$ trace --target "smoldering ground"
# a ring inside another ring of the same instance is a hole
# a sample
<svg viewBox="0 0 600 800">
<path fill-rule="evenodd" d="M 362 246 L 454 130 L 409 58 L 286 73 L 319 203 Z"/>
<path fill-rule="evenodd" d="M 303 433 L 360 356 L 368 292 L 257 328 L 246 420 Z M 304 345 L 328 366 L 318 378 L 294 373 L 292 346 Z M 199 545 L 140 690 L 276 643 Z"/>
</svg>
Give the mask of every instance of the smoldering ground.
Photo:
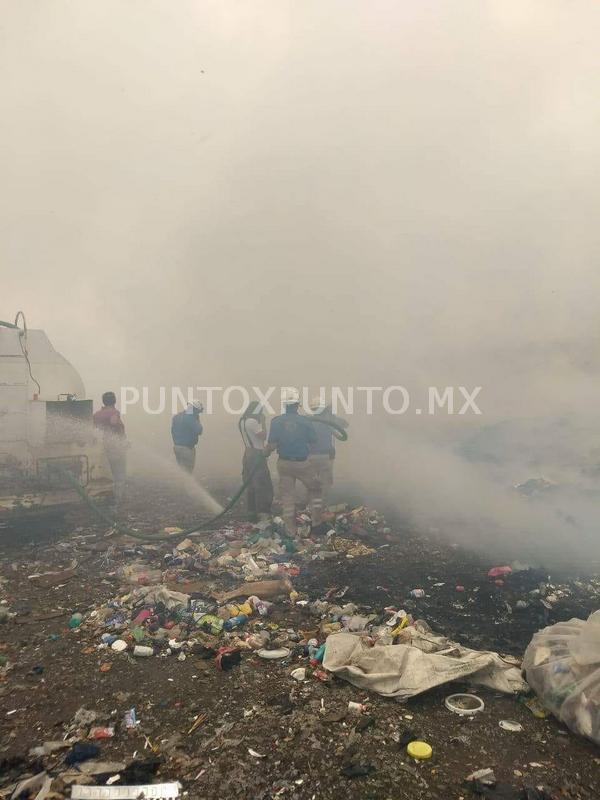
<svg viewBox="0 0 600 800">
<path fill-rule="evenodd" d="M 461 3 L 257 2 L 250 4 L 154 0 L 38 4 L 25 0 L 5 6 L 0 77 L 5 123 L 0 133 L 3 181 L 1 247 L 3 317 L 23 307 L 32 326 L 44 328 L 57 348 L 78 367 L 92 396 L 126 385 L 405 385 L 416 395 L 424 386 L 481 385 L 482 417 L 353 416 L 350 443 L 339 450 L 339 480 L 449 536 L 489 548 L 494 542 L 547 556 L 596 556 L 597 429 L 598 361 L 596 307 L 600 242 L 595 218 L 600 199 L 598 125 L 600 9 L 594 5 L 493 0 Z M 239 442 L 232 418 L 213 417 L 202 440 L 202 472 L 232 476 L 239 468 Z M 168 454 L 169 420 L 132 413 L 126 418 L 132 442 Z M 511 486 L 539 474 L 562 486 L 563 500 L 521 498 Z"/>
</svg>

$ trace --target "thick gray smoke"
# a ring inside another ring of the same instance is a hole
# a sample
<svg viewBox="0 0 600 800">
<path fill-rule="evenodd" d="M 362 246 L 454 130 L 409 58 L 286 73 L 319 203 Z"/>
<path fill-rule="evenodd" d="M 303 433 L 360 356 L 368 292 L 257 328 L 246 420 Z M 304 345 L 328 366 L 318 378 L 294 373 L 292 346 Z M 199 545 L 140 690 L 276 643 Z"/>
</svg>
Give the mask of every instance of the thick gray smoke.
<svg viewBox="0 0 600 800">
<path fill-rule="evenodd" d="M 338 475 L 364 495 L 456 540 L 547 555 L 599 556 L 596 466 L 600 460 L 597 414 L 598 357 L 600 105 L 600 7 L 592 2 L 471 0 L 460 3 L 341 0 L 226 2 L 220 0 L 20 1 L 4 5 L 0 67 L 3 125 L 0 131 L 2 318 L 23 307 L 32 326 L 44 328 L 57 348 L 79 368 L 90 395 L 121 386 L 333 385 L 406 386 L 417 401 L 404 416 L 353 416 L 351 443 L 340 449 Z M 207 418 L 201 473 L 234 476 L 239 470 L 239 442 L 232 417 Z M 415 415 L 430 386 L 482 386 L 478 401 L 483 415 Z M 151 417 L 134 408 L 126 418 L 132 442 L 169 452 L 169 414 Z M 540 475 L 560 485 L 543 497 L 523 498 L 511 486 Z"/>
</svg>

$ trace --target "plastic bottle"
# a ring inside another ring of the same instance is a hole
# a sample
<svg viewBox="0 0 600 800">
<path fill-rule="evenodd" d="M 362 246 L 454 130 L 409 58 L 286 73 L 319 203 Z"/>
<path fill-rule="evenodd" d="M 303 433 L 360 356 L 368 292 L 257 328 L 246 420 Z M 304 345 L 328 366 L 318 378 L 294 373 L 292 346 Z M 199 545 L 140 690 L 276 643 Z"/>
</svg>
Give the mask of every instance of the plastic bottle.
<svg viewBox="0 0 600 800">
<path fill-rule="evenodd" d="M 136 645 L 133 650 L 133 655 L 141 657 L 149 657 L 154 655 L 154 651 L 152 647 L 140 645 Z"/>
<path fill-rule="evenodd" d="M 136 727 L 138 723 L 136 713 L 135 707 L 133 707 L 125 711 L 123 721 L 126 729 L 132 729 Z"/>
<path fill-rule="evenodd" d="M 239 614 L 223 622 L 223 630 L 229 631 L 241 626 L 246 623 L 249 618 L 246 614 Z"/>
<path fill-rule="evenodd" d="M 262 600 L 256 596 L 252 596 L 248 598 L 247 603 L 257 611 L 260 616 L 267 616 L 274 603 Z M 245 613 L 243 609 L 241 609 L 242 613 Z"/>
</svg>

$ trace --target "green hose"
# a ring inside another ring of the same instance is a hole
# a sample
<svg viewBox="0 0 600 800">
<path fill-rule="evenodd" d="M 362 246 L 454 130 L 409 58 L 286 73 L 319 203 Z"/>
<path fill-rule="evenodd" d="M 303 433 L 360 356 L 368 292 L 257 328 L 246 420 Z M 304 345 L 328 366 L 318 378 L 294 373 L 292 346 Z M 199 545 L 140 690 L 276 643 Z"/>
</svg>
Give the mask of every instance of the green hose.
<svg viewBox="0 0 600 800">
<path fill-rule="evenodd" d="M 250 484 L 255 473 L 261 466 L 262 462 L 258 461 L 251 472 L 235 494 L 231 498 L 223 510 L 209 520 L 181 531 L 177 536 L 157 533 L 143 534 L 126 527 L 121 527 L 116 519 L 109 516 L 89 495 L 84 488 L 68 470 L 58 467 L 59 471 L 67 478 L 82 499 L 95 514 L 106 524 L 131 537 L 147 542 L 170 541 L 174 543 L 178 542 L 193 534 L 211 527 L 229 513 L 239 501 Z M 307 416 L 306 418 L 313 422 L 327 425 L 332 428 L 340 435 L 335 437 L 340 441 L 347 441 L 348 435 L 345 429 L 331 420 L 321 420 Z"/>
<path fill-rule="evenodd" d="M 144 534 L 126 527 L 121 526 L 117 520 L 106 513 L 90 496 L 83 486 L 79 483 L 71 472 L 59 466 L 56 467 L 71 484 L 77 493 L 86 504 L 98 517 L 102 522 L 128 536 L 147 542 L 171 541 L 175 543 L 181 541 L 191 534 L 199 532 L 210 527 L 228 513 L 237 503 L 248 487 L 256 471 L 260 465 L 259 461 L 246 480 L 221 512 L 207 521 L 181 531 L 175 536 L 169 534 L 151 533 Z"/>
</svg>

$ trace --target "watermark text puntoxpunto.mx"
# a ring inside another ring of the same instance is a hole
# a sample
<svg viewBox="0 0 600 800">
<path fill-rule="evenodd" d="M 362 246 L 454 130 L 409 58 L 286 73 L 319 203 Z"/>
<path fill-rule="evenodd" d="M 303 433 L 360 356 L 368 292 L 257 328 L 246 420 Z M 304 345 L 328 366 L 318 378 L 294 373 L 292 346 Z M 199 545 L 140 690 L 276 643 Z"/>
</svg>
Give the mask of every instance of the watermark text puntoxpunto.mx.
<svg viewBox="0 0 600 800">
<path fill-rule="evenodd" d="M 391 415 L 413 414 L 418 415 L 479 415 L 483 413 L 478 404 L 478 399 L 483 387 L 448 386 L 442 387 L 430 386 L 423 390 L 411 393 L 406 387 L 399 385 L 384 386 L 366 386 L 296 387 L 299 393 L 303 410 L 307 413 L 313 413 L 311 409 L 318 398 L 321 406 L 329 406 L 334 414 L 345 415 L 384 413 Z M 132 407 L 141 405 L 144 412 L 151 415 L 167 413 L 175 414 L 191 402 L 199 399 L 204 407 L 204 413 L 211 414 L 221 411 L 238 416 L 244 412 L 251 401 L 257 401 L 266 415 L 275 415 L 283 412 L 283 388 L 275 386 L 265 388 L 256 386 L 231 385 L 226 387 L 216 386 L 160 386 L 123 386 L 120 390 L 120 406 L 122 414 Z"/>
</svg>

